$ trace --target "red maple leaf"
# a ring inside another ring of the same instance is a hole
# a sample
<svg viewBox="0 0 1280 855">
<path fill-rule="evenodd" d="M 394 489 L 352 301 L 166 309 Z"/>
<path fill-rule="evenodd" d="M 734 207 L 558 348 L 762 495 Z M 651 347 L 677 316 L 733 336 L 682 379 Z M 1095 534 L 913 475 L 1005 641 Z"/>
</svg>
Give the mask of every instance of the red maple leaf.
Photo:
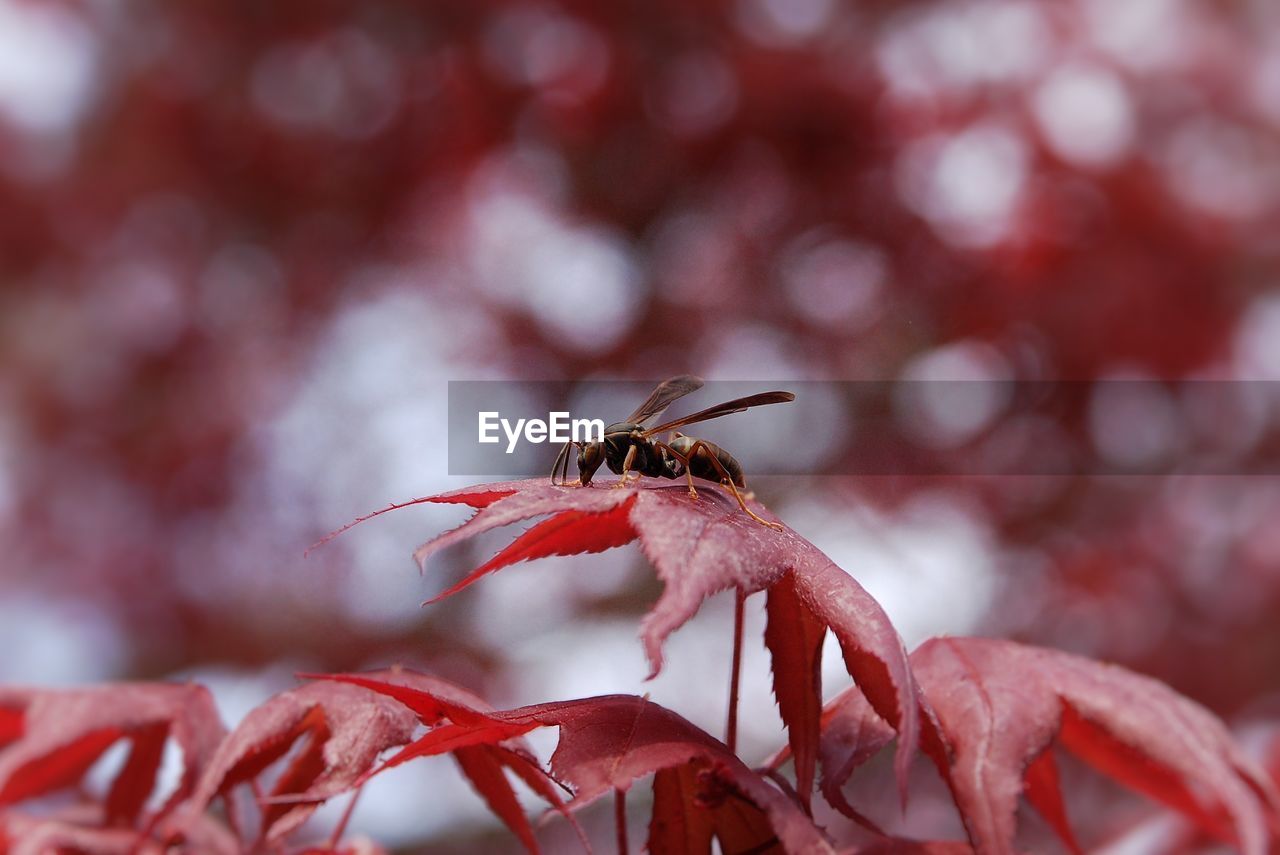
<svg viewBox="0 0 1280 855">
<path fill-rule="evenodd" d="M 912 654 L 912 666 L 936 715 L 938 733 L 931 717 L 925 717 L 925 746 L 948 782 L 974 848 L 980 853 L 1013 852 L 1017 799 L 1023 792 L 1073 851 L 1080 851 L 1067 822 L 1052 753 L 1053 744 L 1061 745 L 1112 778 L 1178 810 L 1216 836 L 1253 855 L 1266 853 L 1270 828 L 1276 824 L 1278 802 L 1273 784 L 1236 746 L 1225 726 L 1212 713 L 1156 680 L 1119 668 L 1064 653 L 994 639 L 946 638 L 928 641 Z"/>
<path fill-rule="evenodd" d="M 488 530 L 545 516 L 487 562 L 430 601 L 434 602 L 458 592 L 486 575 L 525 559 L 598 552 L 637 540 L 665 586 L 662 595 L 641 622 L 641 636 L 653 677 L 662 669 L 662 647 L 668 636 L 691 618 L 710 594 L 733 588 L 745 595 L 768 589 L 770 633 L 765 638 L 774 657 L 774 688 L 796 757 L 801 795 L 807 801 L 817 744 L 821 689 L 816 666 L 821 638 L 830 627 L 842 649 L 847 670 L 874 708 L 899 734 L 897 769 L 900 788 L 905 789 L 906 773 L 918 733 L 918 693 L 901 640 L 878 603 L 849 575 L 812 544 L 786 526 L 779 532 L 755 522 L 718 488 L 703 488 L 695 500 L 682 485 L 673 486 L 647 480 L 620 490 L 605 482 L 589 488 L 552 485 L 542 478 L 477 486 L 396 504 L 359 519 L 324 540 L 378 514 L 423 502 L 465 504 L 477 511 L 467 522 L 419 547 L 413 555 L 421 567 L 435 553 Z M 778 519 L 755 502 L 752 509 L 766 519 Z"/>
<path fill-rule="evenodd" d="M 453 723 L 434 728 L 386 762 L 384 769 L 414 758 L 456 750 L 461 745 L 496 744 L 540 727 L 559 727 L 560 740 L 550 760 L 550 774 L 573 790 L 574 798 L 566 807 L 578 809 L 609 793 L 629 790 L 635 780 L 655 773 L 655 814 L 651 826 L 651 852 L 709 852 L 710 837 L 704 837 L 709 849 L 670 848 L 675 840 L 694 840 L 682 829 L 704 825 L 719 837 L 726 851 L 770 851 L 771 845 L 792 853 L 832 853 L 832 846 L 799 806 L 785 793 L 745 765 L 725 745 L 675 713 L 645 699 L 628 695 L 613 695 L 481 713 L 474 709 L 460 710 L 450 699 L 404 685 L 403 679 L 390 684 L 363 675 L 328 675 L 325 679 L 353 682 L 386 694 L 432 715 L 440 708 Z"/>
<path fill-rule="evenodd" d="M 195 685 L 122 683 L 115 685 L 64 690 L 0 688 L 0 709 L 4 709 L 6 745 L 0 752 L 0 808 L 74 785 L 107 749 L 120 740 L 128 740 L 131 746 L 127 759 L 111 783 L 96 823 L 107 827 L 144 829 L 155 822 L 191 792 L 195 781 L 209 763 L 225 732 L 207 689 Z M 171 798 L 152 817 L 143 817 L 143 808 L 154 789 L 165 743 L 170 737 L 178 744 L 184 764 L 183 776 Z"/>
<path fill-rule="evenodd" d="M 584 834 L 566 810 L 554 783 L 542 770 L 528 746 L 518 737 L 530 729 L 520 724 L 495 722 L 489 715 L 494 709 L 477 695 L 444 679 L 399 668 L 361 674 L 307 675 L 313 677 L 361 687 L 394 699 L 410 709 L 422 724 L 434 728 L 364 777 L 419 757 L 451 753 L 465 776 L 490 808 L 532 853 L 539 851 L 533 830 L 507 776 L 508 770 L 568 818 L 581 838 Z"/>
<path fill-rule="evenodd" d="M 306 820 L 320 803 L 355 786 L 383 750 L 409 742 L 416 724 L 413 713 L 389 699 L 349 686 L 326 683 L 312 684 L 277 695 L 250 712 L 220 746 L 208 765 L 190 799 L 165 827 L 171 837 L 186 837 L 215 798 L 226 795 L 235 787 L 255 780 L 268 768 L 285 756 L 300 739 L 307 741 L 294 753 L 269 793 L 261 800 L 262 816 L 258 837 L 269 845 L 276 845 Z"/>
<path fill-rule="evenodd" d="M 856 687 L 850 687 L 836 696 L 822 708 L 819 719 L 818 760 L 822 770 L 819 787 L 826 801 L 835 809 L 877 834 L 882 834 L 881 829 L 852 806 L 844 796 L 842 788 L 856 769 L 893 740 L 894 730 L 875 711 Z M 775 754 L 766 764 L 766 768 L 776 768 L 792 756 L 792 748 L 788 746 Z"/>
</svg>

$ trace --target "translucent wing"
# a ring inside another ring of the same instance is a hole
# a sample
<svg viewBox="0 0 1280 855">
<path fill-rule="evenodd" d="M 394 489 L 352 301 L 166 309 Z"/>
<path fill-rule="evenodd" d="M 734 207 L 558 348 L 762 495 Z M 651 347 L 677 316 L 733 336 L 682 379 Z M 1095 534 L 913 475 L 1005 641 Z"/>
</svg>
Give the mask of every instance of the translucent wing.
<svg viewBox="0 0 1280 855">
<path fill-rule="evenodd" d="M 664 381 L 657 386 L 648 397 L 625 421 L 638 424 L 658 416 L 675 400 L 696 390 L 702 386 L 703 382 L 700 378 L 690 375 L 680 375 Z"/>
<path fill-rule="evenodd" d="M 645 431 L 644 436 L 648 437 L 684 426 L 717 418 L 727 415 L 744 411 L 752 407 L 794 401 L 794 393 L 782 391 L 774 391 L 749 396 L 729 401 L 663 424 Z"/>
</svg>

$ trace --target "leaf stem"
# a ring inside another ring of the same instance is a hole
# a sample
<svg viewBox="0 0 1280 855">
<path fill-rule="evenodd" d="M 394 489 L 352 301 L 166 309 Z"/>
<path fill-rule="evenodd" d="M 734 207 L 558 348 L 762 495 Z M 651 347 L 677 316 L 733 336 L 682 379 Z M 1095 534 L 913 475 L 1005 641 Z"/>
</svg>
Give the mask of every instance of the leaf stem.
<svg viewBox="0 0 1280 855">
<path fill-rule="evenodd" d="M 349 821 L 352 815 L 363 790 L 363 785 L 360 785 L 354 792 L 340 819 L 334 828 L 328 844 L 329 848 L 336 851 L 346 830 Z"/>
<path fill-rule="evenodd" d="M 738 709 L 744 621 L 744 605 L 746 596 L 741 588 L 735 588 L 734 636 L 731 669 L 731 676 L 725 742 L 730 752 L 736 753 L 736 747 L 738 724 Z"/>
<path fill-rule="evenodd" d="M 617 840 L 617 852 L 621 855 L 628 855 L 628 845 L 626 801 L 626 792 L 619 787 L 615 792 L 615 820 Z"/>
</svg>

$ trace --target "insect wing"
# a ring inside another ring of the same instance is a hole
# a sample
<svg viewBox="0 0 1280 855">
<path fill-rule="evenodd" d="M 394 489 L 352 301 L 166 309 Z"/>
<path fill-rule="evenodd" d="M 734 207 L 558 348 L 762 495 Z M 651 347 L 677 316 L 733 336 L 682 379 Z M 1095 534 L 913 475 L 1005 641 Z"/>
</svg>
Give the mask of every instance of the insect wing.
<svg viewBox="0 0 1280 855">
<path fill-rule="evenodd" d="M 684 426 L 709 420 L 744 411 L 752 407 L 794 401 L 794 393 L 782 391 L 774 391 L 749 396 L 729 401 L 663 424 L 645 431 L 644 436 L 648 437 Z"/>
<path fill-rule="evenodd" d="M 648 397 L 625 421 L 638 424 L 658 416 L 674 401 L 700 388 L 704 384 L 701 379 L 692 375 L 680 375 L 664 381 L 657 386 Z"/>
</svg>

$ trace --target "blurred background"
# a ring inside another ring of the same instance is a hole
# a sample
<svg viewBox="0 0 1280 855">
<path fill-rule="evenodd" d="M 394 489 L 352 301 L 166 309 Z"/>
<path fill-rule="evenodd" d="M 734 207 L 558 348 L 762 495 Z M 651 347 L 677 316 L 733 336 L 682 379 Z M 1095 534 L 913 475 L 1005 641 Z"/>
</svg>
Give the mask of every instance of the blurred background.
<svg viewBox="0 0 1280 855">
<path fill-rule="evenodd" d="M 843 3 L 838 0 L 708 0 L 704 2 L 329 2 L 0 0 L 0 681 L 48 684 L 191 677 L 210 684 L 229 723 L 304 670 L 358 669 L 400 662 L 456 679 L 504 706 L 615 691 L 645 693 L 719 734 L 728 677 L 732 601 L 718 597 L 670 642 L 667 672 L 648 685 L 635 624 L 659 589 L 636 548 L 511 568 L 434 609 L 418 605 L 509 539 L 505 532 L 437 560 L 420 579 L 408 553 L 464 516 L 457 508 L 413 508 L 372 521 L 304 560 L 301 551 L 321 534 L 372 508 L 469 483 L 446 475 L 447 380 L 659 379 L 677 372 L 777 386 L 798 380 L 1280 380 L 1280 7 L 1268 0 L 961 0 Z M 1280 718 L 1280 484 L 1271 476 L 771 477 L 754 482 L 758 496 L 877 595 L 911 647 L 934 633 L 1001 635 L 1111 660 L 1156 676 L 1229 718 L 1264 752 L 1267 721 Z M 963 458 L 969 440 L 1016 427 L 1046 455 L 1071 442 L 1116 462 L 1175 455 L 1191 441 L 1211 443 L 1228 471 L 1247 472 L 1280 419 L 1280 396 L 1266 383 L 1222 383 L 1206 394 L 1096 395 L 1080 424 L 1001 424 L 998 407 L 936 420 L 936 447 Z M 353 825 L 403 850 L 511 846 L 447 761 L 406 765 L 363 798 Z M 743 754 L 755 763 L 780 743 L 755 599 L 749 605 Z M 961 834 L 922 768 L 923 790 L 904 821 L 874 775 L 851 796 L 887 824 L 921 834 Z M 1149 810 L 1136 799 L 1111 800 L 1078 775 L 1085 845 L 1121 840 Z M 797 402 L 791 443 L 803 454 L 847 428 L 838 411 Z M 829 693 L 846 685 L 833 661 Z"/>
</svg>

